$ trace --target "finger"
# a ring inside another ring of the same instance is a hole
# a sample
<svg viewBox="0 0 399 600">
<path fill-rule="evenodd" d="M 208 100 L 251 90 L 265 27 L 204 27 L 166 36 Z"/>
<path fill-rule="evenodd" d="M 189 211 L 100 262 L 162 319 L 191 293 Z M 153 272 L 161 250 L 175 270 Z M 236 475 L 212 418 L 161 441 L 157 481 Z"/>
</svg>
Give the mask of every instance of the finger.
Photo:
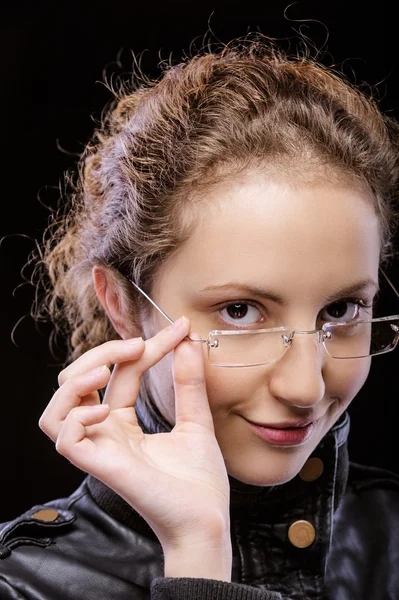
<svg viewBox="0 0 399 600">
<path fill-rule="evenodd" d="M 83 375 L 77 376 L 67 380 L 55 393 L 42 415 L 39 421 L 39 426 L 54 442 L 57 439 L 63 422 L 72 409 L 80 405 L 82 398 L 86 398 L 90 395 L 97 394 L 97 400 L 96 404 L 99 405 L 100 401 L 97 390 L 105 387 L 110 377 L 110 371 L 104 364 L 103 366 L 88 372 Z"/>
<path fill-rule="evenodd" d="M 103 402 L 111 406 L 113 410 L 121 408 L 133 407 L 136 401 L 139 392 L 141 377 L 135 370 L 133 362 L 128 362 L 124 363 L 120 363 L 114 366 L 104 397 Z M 135 420 L 135 424 L 137 425 L 137 420 Z"/>
<path fill-rule="evenodd" d="M 100 399 L 98 391 L 96 391 L 82 397 L 80 402 L 80 406 L 94 406 L 100 403 Z"/>
<path fill-rule="evenodd" d="M 59 381 L 64 382 L 71 377 L 83 373 L 87 368 L 104 364 L 109 365 L 130 362 L 132 368 L 123 379 L 123 384 L 119 385 L 119 375 L 121 370 L 118 368 L 107 389 L 104 400 L 112 409 L 131 406 L 135 403 L 139 392 L 142 374 L 154 365 L 175 348 L 178 343 L 188 334 L 190 327 L 189 319 L 182 317 L 172 325 L 165 328 L 153 337 L 145 342 L 140 338 L 136 338 L 131 346 L 127 341 L 119 340 L 108 342 L 88 351 L 60 373 Z"/>
<path fill-rule="evenodd" d="M 86 427 L 101 423 L 106 420 L 109 414 L 109 407 L 106 405 L 97 405 L 89 407 L 77 407 L 70 411 L 61 428 L 56 441 L 56 448 L 58 452 L 67 458 L 76 466 L 84 470 L 93 474 L 96 469 L 95 463 L 96 445 L 86 435 Z"/>
<path fill-rule="evenodd" d="M 173 367 L 173 373 L 175 396 L 176 425 L 187 422 L 192 422 L 200 424 L 214 431 L 214 426 L 207 396 L 205 378 L 204 361 L 202 345 L 188 341 L 184 341 L 174 350 Z M 190 332 L 190 338 L 195 339 L 200 339 L 197 333 Z"/>
<path fill-rule="evenodd" d="M 167 327 L 145 342 L 145 349 L 138 360 L 116 365 L 104 397 L 104 401 L 111 407 L 111 410 L 133 406 L 136 400 L 140 390 L 141 378 L 144 372 L 156 364 L 177 346 L 188 333 L 190 328 L 189 320 L 185 317 L 181 317 L 172 325 Z"/>
<path fill-rule="evenodd" d="M 69 379 L 101 366 L 115 364 L 129 360 L 135 360 L 141 355 L 145 348 L 144 340 L 140 337 L 129 340 L 113 340 L 91 349 L 86 352 L 58 374 L 58 382 L 61 387 L 64 383 Z"/>
</svg>

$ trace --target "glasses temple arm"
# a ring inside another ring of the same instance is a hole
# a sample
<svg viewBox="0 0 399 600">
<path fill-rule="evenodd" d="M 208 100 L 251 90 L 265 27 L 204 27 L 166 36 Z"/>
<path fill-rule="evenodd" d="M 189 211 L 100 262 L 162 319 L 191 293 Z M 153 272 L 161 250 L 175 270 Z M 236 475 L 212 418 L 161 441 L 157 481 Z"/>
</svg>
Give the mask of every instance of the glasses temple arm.
<svg viewBox="0 0 399 600">
<path fill-rule="evenodd" d="M 380 269 L 382 273 L 389 285 L 399 299 L 399 293 L 382 268 Z"/>
<path fill-rule="evenodd" d="M 159 311 L 172 325 L 175 322 L 148 296 L 133 280 L 129 279 L 130 283 L 132 283 L 137 290 Z M 196 343 L 208 343 L 207 340 L 195 340 L 191 339 L 188 335 L 185 339 L 187 339 Z"/>
<path fill-rule="evenodd" d="M 129 280 L 142 295 L 160 312 L 172 325 L 174 322 L 154 301 L 136 284 L 135 284 L 133 280 Z"/>
</svg>

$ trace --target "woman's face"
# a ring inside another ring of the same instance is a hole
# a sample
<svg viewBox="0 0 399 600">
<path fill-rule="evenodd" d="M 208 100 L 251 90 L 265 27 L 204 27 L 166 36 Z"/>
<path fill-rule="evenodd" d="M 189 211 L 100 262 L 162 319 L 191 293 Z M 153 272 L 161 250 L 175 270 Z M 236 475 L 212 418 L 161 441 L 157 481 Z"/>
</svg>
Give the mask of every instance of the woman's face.
<svg viewBox="0 0 399 600">
<path fill-rule="evenodd" d="M 306 182 L 280 181 L 252 171 L 236 181 L 220 186 L 209 195 L 206 203 L 196 205 L 197 216 L 195 232 L 170 260 L 162 265 L 152 293 L 153 300 L 173 319 L 185 314 L 191 321 L 192 329 L 205 340 L 212 329 L 252 329 L 284 326 L 300 331 L 317 329 L 326 321 L 348 321 L 354 318 L 371 318 L 371 309 L 361 305 L 371 305 L 377 289 L 380 247 L 378 223 L 370 198 L 365 191 L 344 184 L 340 186 L 317 179 Z M 275 363 L 256 367 L 224 368 L 210 364 L 203 344 L 207 390 L 218 442 L 224 457 L 228 473 L 235 478 L 254 485 L 272 485 L 286 482 L 296 475 L 316 446 L 348 406 L 363 384 L 369 372 L 370 359 L 338 360 L 328 356 L 316 335 L 296 335 L 290 349 Z M 170 423 L 174 424 L 174 396 L 172 374 L 172 355 L 168 356 L 149 372 L 150 391 L 161 412 Z M 260 436 L 247 421 L 277 426 L 284 423 L 298 423 L 305 420 L 314 421 L 306 438 L 292 445 L 285 445 Z M 155 309 L 147 331 L 154 333 L 168 324 Z"/>
</svg>

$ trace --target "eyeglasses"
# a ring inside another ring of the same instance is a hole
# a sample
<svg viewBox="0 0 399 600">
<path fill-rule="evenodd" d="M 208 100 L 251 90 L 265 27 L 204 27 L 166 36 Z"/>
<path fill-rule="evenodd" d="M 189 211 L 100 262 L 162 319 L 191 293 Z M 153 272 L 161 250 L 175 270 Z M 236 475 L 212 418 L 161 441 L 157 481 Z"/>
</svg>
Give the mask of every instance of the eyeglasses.
<svg viewBox="0 0 399 600">
<path fill-rule="evenodd" d="M 210 363 L 217 367 L 245 367 L 265 365 L 277 362 L 291 346 L 295 335 L 316 335 L 318 342 L 323 344 L 324 349 L 330 357 L 337 359 L 343 359 L 366 358 L 387 353 L 394 350 L 399 340 L 399 314 L 385 317 L 343 323 L 337 322 L 327 322 L 321 328 L 307 331 L 292 330 L 284 326 L 268 329 L 246 330 L 213 330 L 209 332 L 207 339 L 194 340 L 187 336 L 186 339 L 194 343 L 206 344 Z M 173 323 L 171 318 L 133 281 L 128 279 L 134 286 L 169 322 Z M 399 298 L 399 294 L 384 272 L 382 273 Z"/>
</svg>

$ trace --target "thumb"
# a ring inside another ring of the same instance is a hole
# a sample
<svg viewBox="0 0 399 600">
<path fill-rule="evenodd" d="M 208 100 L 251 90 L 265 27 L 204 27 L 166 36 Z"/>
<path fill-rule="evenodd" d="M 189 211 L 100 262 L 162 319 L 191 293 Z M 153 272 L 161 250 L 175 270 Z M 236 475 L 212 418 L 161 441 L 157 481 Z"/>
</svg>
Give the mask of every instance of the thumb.
<svg viewBox="0 0 399 600">
<path fill-rule="evenodd" d="M 201 343 L 194 343 L 189 340 L 184 340 L 174 349 L 173 356 L 173 374 L 175 397 L 176 425 L 180 423 L 191 422 L 202 425 L 214 431 L 214 427 L 206 390 L 203 348 Z M 197 333 L 190 332 L 189 336 L 193 339 L 201 339 Z"/>
</svg>

